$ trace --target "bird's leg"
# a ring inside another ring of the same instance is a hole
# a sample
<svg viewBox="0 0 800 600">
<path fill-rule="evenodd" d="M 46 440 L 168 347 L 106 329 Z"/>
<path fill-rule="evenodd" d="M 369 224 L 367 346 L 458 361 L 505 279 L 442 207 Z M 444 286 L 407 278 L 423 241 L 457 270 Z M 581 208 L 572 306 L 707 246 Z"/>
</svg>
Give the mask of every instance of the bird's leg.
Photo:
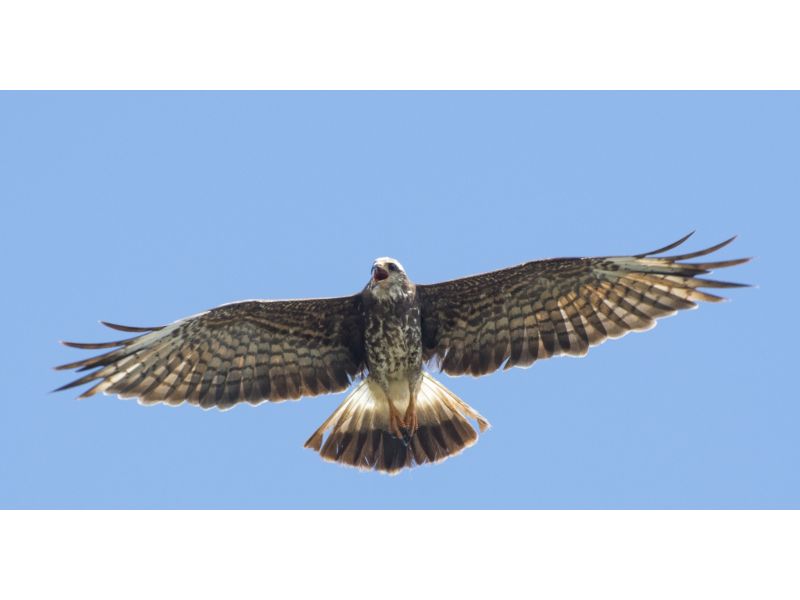
<svg viewBox="0 0 800 600">
<path fill-rule="evenodd" d="M 399 412 L 387 395 L 387 399 L 389 406 L 389 432 L 395 437 L 399 439 L 404 439 L 408 436 L 404 435 L 405 429 L 405 424 Z"/>
<path fill-rule="evenodd" d="M 410 394 L 409 401 L 404 418 L 405 432 L 409 438 L 414 435 L 418 428 L 418 422 L 416 410 L 416 399 L 418 388 L 416 384 L 410 384 Z"/>
<path fill-rule="evenodd" d="M 397 408 L 392 401 L 390 393 L 390 386 L 388 380 L 384 379 L 378 379 L 376 376 L 375 381 L 383 393 L 384 398 L 388 405 L 389 413 L 389 421 L 388 425 L 389 433 L 394 437 L 398 439 L 404 439 L 405 424 Z"/>
</svg>

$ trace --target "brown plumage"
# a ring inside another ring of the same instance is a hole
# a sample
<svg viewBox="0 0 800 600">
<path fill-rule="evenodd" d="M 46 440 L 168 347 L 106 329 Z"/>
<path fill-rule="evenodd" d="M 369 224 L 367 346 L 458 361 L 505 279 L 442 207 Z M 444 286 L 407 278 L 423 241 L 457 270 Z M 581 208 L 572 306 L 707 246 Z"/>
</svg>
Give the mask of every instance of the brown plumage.
<svg viewBox="0 0 800 600">
<path fill-rule="evenodd" d="M 631 256 L 548 259 L 433 285 L 413 285 L 398 262 L 389 258 L 375 260 L 372 277 L 363 291 L 350 297 L 279 301 L 248 301 L 224 305 L 162 327 L 132 327 L 103 323 L 112 329 L 139 334 L 125 340 L 92 344 L 63 342 L 72 348 L 108 350 L 98 356 L 56 367 L 90 372 L 58 389 L 93 383 L 80 397 L 102 392 L 147 403 L 189 404 L 226 409 L 240 402 L 278 401 L 341 391 L 363 375 L 363 380 L 305 444 L 329 461 L 392 473 L 415 465 L 438 462 L 475 443 L 478 433 L 468 419 L 476 420 L 480 431 L 488 429 L 487 421 L 423 370 L 425 361 L 452 375 L 483 375 L 503 367 L 526 366 L 553 355 L 585 355 L 590 347 L 611 338 L 652 327 L 657 319 L 696 306 L 696 302 L 723 300 L 699 288 L 731 288 L 743 285 L 700 278 L 714 269 L 742 264 L 749 259 L 690 263 L 684 262 L 717 251 L 735 238 L 697 252 L 667 257 L 657 257 L 684 242 L 688 236 L 659 250 Z"/>
<path fill-rule="evenodd" d="M 533 261 L 514 267 L 438 284 L 417 286 L 421 304 L 423 344 L 426 360 L 435 360 L 443 371 L 451 375 L 484 375 L 501 367 L 528 366 L 537 360 L 563 354 L 582 356 L 593 346 L 626 333 L 652 328 L 656 319 L 696 306 L 696 301 L 718 302 L 724 298 L 704 292 L 698 288 L 732 288 L 744 285 L 698 278 L 714 269 L 742 264 L 750 259 L 688 264 L 682 261 L 710 254 L 731 243 L 735 237 L 709 248 L 692 253 L 668 257 L 653 257 L 681 245 L 690 235 L 663 248 L 634 256 L 587 258 L 565 258 Z"/>
<path fill-rule="evenodd" d="M 114 348 L 106 354 L 57 367 L 59 369 L 95 370 L 58 390 L 100 380 L 80 396 L 87 397 L 99 392 L 115 394 L 123 398 L 138 398 L 145 404 L 160 402 L 178 404 L 185 401 L 207 408 L 228 408 L 241 401 L 257 404 L 266 400 L 278 401 L 341 391 L 364 369 L 361 304 L 359 295 L 348 298 L 277 301 L 249 301 L 225 305 L 163 327 L 133 328 L 103 323 L 115 329 L 143 332 L 141 336 L 103 344 L 63 343 L 68 346 L 80 348 Z"/>
</svg>

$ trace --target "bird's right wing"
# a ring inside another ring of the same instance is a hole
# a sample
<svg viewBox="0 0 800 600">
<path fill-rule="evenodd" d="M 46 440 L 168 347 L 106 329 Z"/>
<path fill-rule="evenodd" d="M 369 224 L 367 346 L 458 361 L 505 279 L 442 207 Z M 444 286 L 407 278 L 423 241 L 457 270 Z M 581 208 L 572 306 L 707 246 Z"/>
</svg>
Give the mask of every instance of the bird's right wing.
<svg viewBox="0 0 800 600">
<path fill-rule="evenodd" d="M 483 375 L 501 367 L 528 366 L 534 362 L 555 355 L 584 355 L 589 347 L 632 331 L 650 329 L 657 319 L 696 306 L 695 301 L 720 301 L 720 297 L 701 291 L 701 287 L 726 288 L 741 285 L 699 278 L 713 269 L 741 264 L 749 259 L 687 264 L 682 261 L 709 254 L 727 245 L 733 238 L 715 246 L 693 253 L 664 257 L 653 256 L 679 246 L 687 237 L 664 248 L 638 255 L 586 258 L 562 258 L 535 261 L 509 268 L 437 284 L 416 286 L 421 308 L 424 359 L 437 363 L 445 373 Z"/>
<path fill-rule="evenodd" d="M 92 372 L 58 389 L 65 389 L 95 381 L 95 385 L 80 396 L 87 397 L 99 392 L 140 399 L 143 403 L 166 402 L 174 405 L 186 401 L 204 407 L 227 408 L 241 401 L 256 404 L 265 400 L 276 401 L 341 391 L 348 387 L 351 380 L 364 370 L 363 323 L 360 294 L 351 297 L 279 301 L 248 301 L 224 305 L 163 327 L 139 328 L 107 324 L 110 328 L 141 334 L 121 341 L 95 344 L 64 342 L 67 346 L 85 349 L 111 349 L 104 354 L 57 367 Z"/>
</svg>

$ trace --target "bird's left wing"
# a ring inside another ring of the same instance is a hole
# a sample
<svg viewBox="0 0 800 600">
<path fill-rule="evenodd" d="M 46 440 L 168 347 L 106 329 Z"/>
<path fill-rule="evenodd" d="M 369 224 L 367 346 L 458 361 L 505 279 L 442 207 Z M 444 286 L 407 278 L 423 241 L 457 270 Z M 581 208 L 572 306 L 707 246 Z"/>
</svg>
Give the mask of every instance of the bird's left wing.
<svg viewBox="0 0 800 600">
<path fill-rule="evenodd" d="M 207 408 L 215 406 L 224 409 L 242 401 L 256 404 L 265 400 L 276 401 L 341 391 L 364 369 L 363 324 L 360 295 L 350 297 L 279 301 L 247 301 L 224 305 L 163 327 L 139 328 L 107 324 L 110 328 L 141 334 L 121 341 L 95 344 L 64 342 L 67 346 L 85 349 L 110 349 L 99 356 L 57 367 L 92 372 L 58 389 L 65 389 L 91 382 L 97 383 L 80 396 L 85 397 L 101 392 L 139 399 L 144 403 L 165 402 L 175 405 L 185 401 Z"/>
<path fill-rule="evenodd" d="M 646 330 L 653 326 L 656 319 L 696 305 L 694 301 L 720 301 L 721 297 L 701 291 L 700 287 L 727 288 L 742 285 L 698 278 L 713 269 L 741 264 L 749 259 L 687 264 L 682 261 L 712 253 L 730 243 L 735 238 L 698 252 L 668 257 L 653 256 L 672 249 L 687 240 L 689 236 L 656 251 L 630 256 L 550 259 L 530 262 L 514 267 L 438 284 L 417 286 L 421 310 L 424 359 L 437 363 L 444 372 L 453 375 L 469 374 L 477 376 L 489 373 L 501 367 L 530 366 L 535 360 L 563 354 L 584 355 L 589 347 L 632 331 Z"/>
</svg>

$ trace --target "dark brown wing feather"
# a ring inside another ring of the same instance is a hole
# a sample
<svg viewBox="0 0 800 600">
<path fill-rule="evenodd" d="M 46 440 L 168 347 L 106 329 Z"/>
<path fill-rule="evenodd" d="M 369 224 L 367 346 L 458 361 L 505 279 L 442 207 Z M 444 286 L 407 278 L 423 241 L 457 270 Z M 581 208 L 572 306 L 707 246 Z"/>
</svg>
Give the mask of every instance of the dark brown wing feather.
<svg viewBox="0 0 800 600">
<path fill-rule="evenodd" d="M 88 349 L 109 348 L 109 352 L 95 357 L 61 366 L 56 369 L 95 370 L 58 390 L 96 381 L 95 385 L 80 396 L 85 397 L 101 392 L 139 398 L 143 403 L 166 402 L 174 405 L 186 401 L 207 408 L 212 407 L 227 408 L 243 400 L 255 404 L 265 400 L 276 401 L 341 391 L 364 369 L 363 329 L 361 299 L 359 295 L 343 298 L 278 301 L 249 301 L 225 305 L 163 327 L 139 328 L 107 324 L 110 328 L 142 334 L 125 340 L 95 344 L 64 342 L 67 346 Z"/>
<path fill-rule="evenodd" d="M 536 261 L 497 271 L 437 284 L 416 286 L 421 305 L 422 331 L 425 360 L 436 362 L 447 373 L 452 375 L 469 374 L 477 376 L 492 372 L 500 367 L 529 366 L 536 360 L 564 354 L 584 355 L 590 347 L 610 338 L 652 327 L 657 319 L 696 306 L 695 301 L 721 301 L 720 297 L 700 291 L 701 287 L 721 288 L 738 287 L 743 285 L 697 278 L 713 269 L 741 264 L 750 259 L 690 264 L 681 261 L 709 254 L 727 245 L 733 238 L 710 248 L 689 254 L 667 257 L 653 256 L 671 249 L 687 240 L 690 234 L 677 242 L 655 251 L 633 256 L 553 259 Z"/>
</svg>

